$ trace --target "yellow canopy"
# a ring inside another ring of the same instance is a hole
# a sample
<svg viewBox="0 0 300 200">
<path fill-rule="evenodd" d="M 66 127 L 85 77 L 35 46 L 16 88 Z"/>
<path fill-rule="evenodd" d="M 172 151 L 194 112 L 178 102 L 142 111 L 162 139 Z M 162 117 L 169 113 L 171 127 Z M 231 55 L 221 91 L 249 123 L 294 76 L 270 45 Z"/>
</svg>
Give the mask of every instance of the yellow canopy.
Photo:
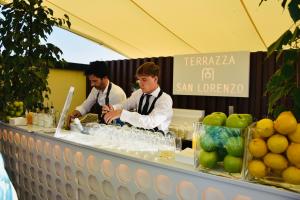
<svg viewBox="0 0 300 200">
<path fill-rule="evenodd" d="M 104 45 L 130 58 L 169 56 L 180 54 L 206 53 L 210 52 L 247 51 L 266 51 L 267 47 L 274 41 L 287 29 L 292 25 L 292 21 L 289 16 L 288 11 L 283 9 L 280 5 L 281 1 L 274 1 L 270 0 L 261 4 L 260 8 L 258 5 L 261 0 L 44 0 L 45 5 L 53 9 L 58 18 L 65 14 L 69 15 L 71 23 L 71 31 L 77 34 L 96 42 Z"/>
</svg>

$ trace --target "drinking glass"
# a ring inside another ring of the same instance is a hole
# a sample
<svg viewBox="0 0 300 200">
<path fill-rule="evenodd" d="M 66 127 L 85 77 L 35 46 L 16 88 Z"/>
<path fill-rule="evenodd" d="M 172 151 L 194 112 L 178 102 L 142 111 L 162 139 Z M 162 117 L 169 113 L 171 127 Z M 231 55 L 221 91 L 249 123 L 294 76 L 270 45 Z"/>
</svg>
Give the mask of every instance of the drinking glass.
<svg viewBox="0 0 300 200">
<path fill-rule="evenodd" d="M 177 149 L 175 150 L 180 152 L 182 149 L 182 138 L 177 136 L 175 139 L 176 148 Z"/>
</svg>

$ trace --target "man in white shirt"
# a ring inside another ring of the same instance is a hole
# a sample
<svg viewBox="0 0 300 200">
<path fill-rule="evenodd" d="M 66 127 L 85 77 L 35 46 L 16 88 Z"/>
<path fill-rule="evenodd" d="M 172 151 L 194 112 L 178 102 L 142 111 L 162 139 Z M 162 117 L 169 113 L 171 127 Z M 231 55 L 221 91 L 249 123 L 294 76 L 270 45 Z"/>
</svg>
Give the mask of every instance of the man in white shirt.
<svg viewBox="0 0 300 200">
<path fill-rule="evenodd" d="M 92 62 L 88 68 L 85 72 L 85 74 L 88 78 L 90 82 L 92 89 L 89 95 L 85 101 L 79 106 L 68 116 L 67 125 L 69 127 L 72 118 L 77 118 L 89 112 L 96 113 L 99 117 L 99 121 L 103 123 L 105 121 L 101 118 L 102 114 L 102 106 L 112 104 L 120 104 L 126 100 L 126 95 L 124 91 L 118 86 L 113 83 L 109 80 L 109 69 L 105 62 L 101 61 L 95 61 L 97 62 Z"/>
<path fill-rule="evenodd" d="M 147 62 L 138 67 L 136 74 L 139 81 L 140 89 L 132 93 L 132 94 L 124 103 L 111 106 L 103 106 L 103 113 L 105 113 L 104 120 L 108 123 L 115 119 L 120 118 L 122 122 L 126 122 L 136 127 L 158 131 L 168 132 L 168 128 L 173 114 L 172 107 L 173 102 L 170 96 L 162 91 L 159 86 L 158 81 L 159 73 L 160 69 L 159 66 L 152 62 Z M 130 110 L 136 110 L 135 112 L 131 112 Z"/>
</svg>

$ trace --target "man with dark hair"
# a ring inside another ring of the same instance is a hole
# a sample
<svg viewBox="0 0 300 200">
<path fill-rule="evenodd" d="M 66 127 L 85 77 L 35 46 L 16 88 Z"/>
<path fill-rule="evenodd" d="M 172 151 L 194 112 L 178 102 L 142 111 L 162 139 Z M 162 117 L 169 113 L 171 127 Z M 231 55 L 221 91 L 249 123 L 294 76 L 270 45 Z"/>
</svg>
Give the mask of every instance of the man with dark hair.
<svg viewBox="0 0 300 200">
<path fill-rule="evenodd" d="M 132 93 L 132 94 L 124 103 L 116 105 L 111 106 L 103 106 L 102 110 L 105 114 L 104 119 L 108 124 L 113 120 L 119 118 L 124 122 L 126 122 L 136 127 L 147 129 L 151 129 L 155 131 L 162 131 L 167 134 L 168 128 L 173 114 L 172 107 L 173 102 L 170 96 L 162 91 L 159 86 L 158 81 L 159 73 L 160 69 L 159 66 L 152 62 L 147 62 L 138 67 L 136 71 L 136 75 L 139 82 L 140 89 Z M 134 110 L 135 108 L 136 112 L 130 112 L 130 110 Z"/>
<path fill-rule="evenodd" d="M 85 101 L 79 106 L 68 116 L 67 125 L 69 127 L 72 118 L 77 118 L 89 112 L 92 112 L 98 114 L 100 122 L 104 122 L 101 117 L 102 109 L 102 105 L 117 104 L 121 103 L 126 100 L 126 95 L 124 91 L 118 86 L 113 83 L 109 81 L 109 69 L 106 63 L 102 61 L 97 61 L 90 63 L 90 66 L 85 70 L 85 74 L 88 78 L 90 82 L 92 89 L 89 95 Z"/>
</svg>

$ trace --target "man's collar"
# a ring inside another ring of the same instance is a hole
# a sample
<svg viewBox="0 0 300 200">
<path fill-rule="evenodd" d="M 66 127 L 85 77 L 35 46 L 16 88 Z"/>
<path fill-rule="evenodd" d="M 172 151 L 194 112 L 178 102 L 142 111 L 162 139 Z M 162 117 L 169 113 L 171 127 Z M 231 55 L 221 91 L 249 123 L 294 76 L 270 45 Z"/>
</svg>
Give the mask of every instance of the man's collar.
<svg viewBox="0 0 300 200">
<path fill-rule="evenodd" d="M 103 89 L 103 93 L 101 90 L 98 90 L 104 94 L 108 93 L 107 92 L 110 81 L 108 80 L 107 84 L 104 90 Z"/>
<path fill-rule="evenodd" d="M 151 93 L 149 94 L 155 97 L 157 97 L 160 91 L 160 87 L 159 86 Z"/>
</svg>

